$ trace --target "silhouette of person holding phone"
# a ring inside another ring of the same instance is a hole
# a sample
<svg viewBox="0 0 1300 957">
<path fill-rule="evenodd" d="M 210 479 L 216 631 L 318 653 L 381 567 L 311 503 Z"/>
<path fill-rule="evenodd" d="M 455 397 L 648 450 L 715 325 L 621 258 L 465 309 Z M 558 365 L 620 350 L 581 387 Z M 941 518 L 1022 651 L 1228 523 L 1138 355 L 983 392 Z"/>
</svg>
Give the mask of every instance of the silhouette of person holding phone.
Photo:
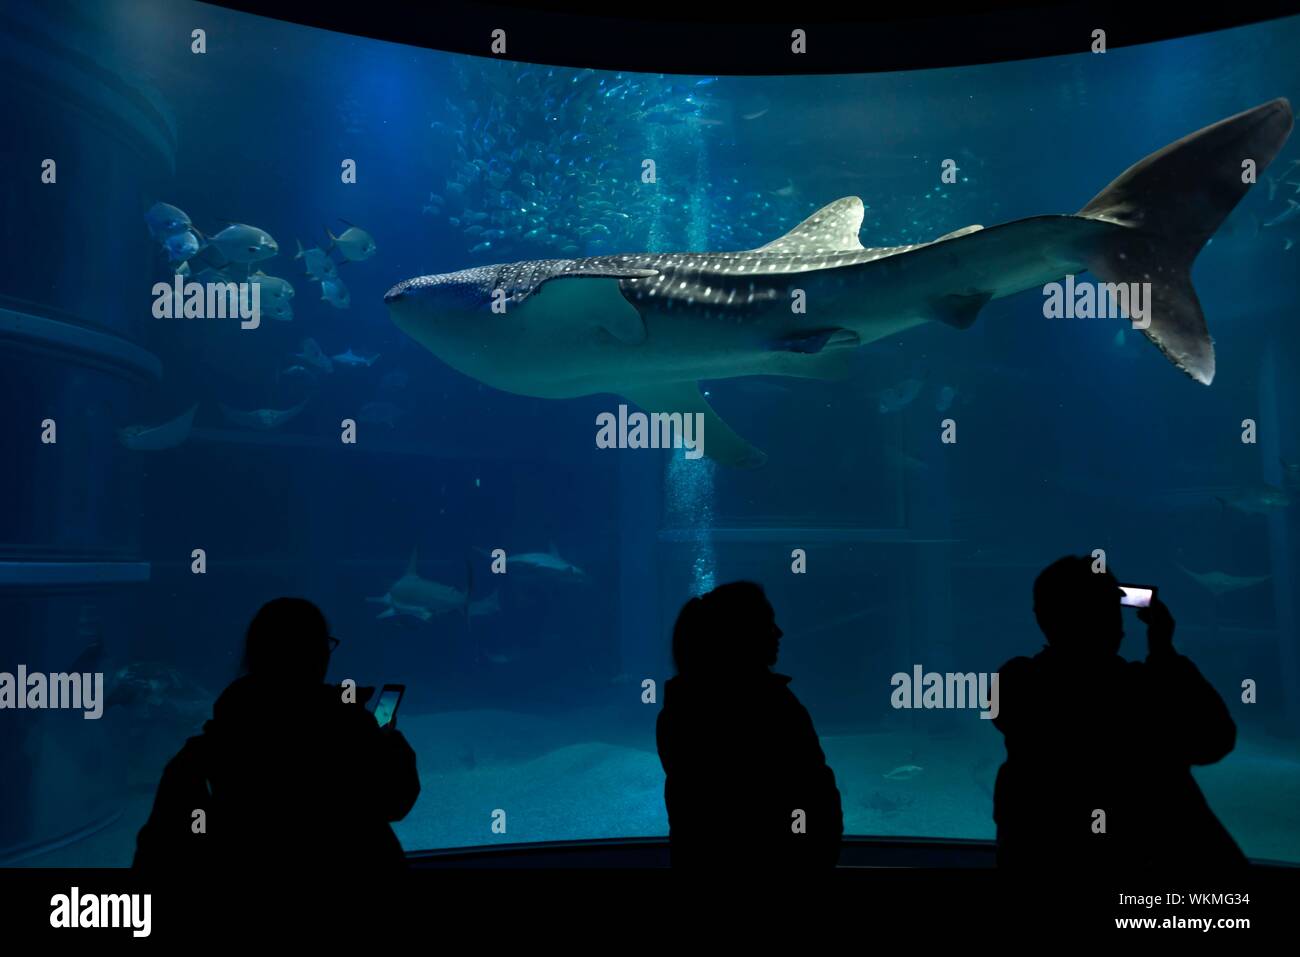
<svg viewBox="0 0 1300 957">
<path fill-rule="evenodd" d="M 994 800 L 999 867 L 1041 870 L 1187 867 L 1212 870 L 1247 863 L 1241 851 L 1208 806 L 1189 769 L 1219 761 L 1234 748 L 1236 728 L 1224 702 L 1191 661 L 1173 648 L 1174 618 L 1157 596 L 1136 615 L 1148 627 L 1146 661 L 1128 662 L 1117 653 L 1125 633 L 1120 585 L 1110 572 L 1093 572 L 1093 558 L 1067 555 L 1044 569 L 1034 583 L 1034 614 L 1048 644 L 1036 655 L 1011 659 L 999 671 L 999 713 L 993 724 L 1004 734 L 1007 756 L 997 775 Z"/>
<path fill-rule="evenodd" d="M 279 598 L 262 606 L 246 632 L 245 673 L 222 692 L 201 735 L 191 738 L 165 768 L 150 817 L 138 835 L 134 866 L 152 869 L 187 868 L 246 869 L 272 865 L 315 876 L 405 867 L 405 854 L 389 823 L 405 817 L 421 791 L 414 752 L 393 723 L 381 729 L 364 705 L 375 689 L 357 689 L 356 702 L 345 700 L 343 687 L 324 684 L 330 656 L 337 645 L 319 608 L 301 598 Z"/>
<path fill-rule="evenodd" d="M 762 868 L 835 867 L 843 829 L 840 796 L 810 716 L 788 686 L 792 678 L 772 672 L 782 635 L 772 608 L 759 584 L 741 581 L 723 585 L 686 603 L 675 622 L 672 645 L 677 674 L 665 684 L 663 706 L 657 722 L 657 747 L 666 776 L 665 797 L 670 829 L 670 852 L 673 867 Z"/>
</svg>

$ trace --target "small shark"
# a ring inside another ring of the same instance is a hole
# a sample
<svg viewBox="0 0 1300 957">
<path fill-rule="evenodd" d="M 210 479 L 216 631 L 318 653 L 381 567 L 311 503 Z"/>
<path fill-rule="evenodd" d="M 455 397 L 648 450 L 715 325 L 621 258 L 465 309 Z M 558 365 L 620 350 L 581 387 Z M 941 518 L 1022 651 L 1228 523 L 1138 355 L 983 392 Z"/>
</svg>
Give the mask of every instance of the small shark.
<svg viewBox="0 0 1300 957">
<path fill-rule="evenodd" d="M 384 619 L 402 615 L 415 617 L 426 623 L 435 616 L 458 611 L 467 616 L 473 613 L 468 590 L 463 591 L 453 587 L 422 578 L 417 572 L 418 548 L 413 550 L 404 575 L 391 585 L 383 596 L 366 598 L 367 602 L 385 606 L 376 618 Z"/>
<path fill-rule="evenodd" d="M 909 764 L 897 767 L 881 775 L 885 778 L 891 780 L 909 780 L 924 771 L 920 766 Z"/>
<path fill-rule="evenodd" d="M 1254 586 L 1269 580 L 1272 575 L 1256 576 L 1237 576 L 1219 571 L 1210 571 L 1202 573 L 1194 572 L 1179 564 L 1178 568 L 1217 597 L 1230 592 Z"/>
<path fill-rule="evenodd" d="M 372 366 L 380 356 L 379 354 L 369 357 L 354 353 L 349 346 L 346 352 L 332 357 L 333 362 L 349 367 Z"/>
<path fill-rule="evenodd" d="M 1248 514 L 1266 515 L 1278 509 L 1292 505 L 1292 498 L 1282 489 L 1266 484 L 1261 486 L 1235 489 L 1214 497 L 1226 508 L 1230 508 Z"/>
<path fill-rule="evenodd" d="M 189 435 L 198 405 L 197 403 L 184 413 L 173 419 L 156 426 L 133 425 L 120 429 L 118 433 L 120 441 L 126 448 L 134 450 L 153 451 L 174 448 L 184 443 Z"/>
<path fill-rule="evenodd" d="M 586 573 L 580 568 L 561 557 L 553 542 L 547 552 L 511 554 L 507 552 L 507 572 L 511 565 L 522 566 L 530 570 L 579 581 L 586 580 Z"/>
<path fill-rule="evenodd" d="M 297 405 L 287 410 L 262 409 L 246 412 L 220 404 L 220 408 L 227 421 L 232 424 L 260 431 L 271 431 L 277 429 L 298 415 L 306 406 L 308 400 L 305 399 Z"/>
<path fill-rule="evenodd" d="M 392 287 L 384 297 L 396 326 L 456 370 L 496 388 L 525 396 L 559 399 L 606 393 L 623 395 L 648 412 L 699 414 L 704 424 L 703 453 L 727 466 L 756 467 L 767 457 L 718 418 L 699 391 L 698 380 L 767 374 L 832 380 L 851 374 L 853 349 L 932 321 L 965 330 L 989 302 L 1091 270 L 1101 283 L 1150 283 L 1148 337 L 1176 367 L 1207 386 L 1215 374 L 1214 348 L 1190 278 L 1191 265 L 1205 243 L 1252 186 L 1241 179 L 1241 159 L 1250 156 L 1261 173 L 1281 150 L 1294 125 L 1290 103 L 1281 97 L 1196 131 L 1131 166 L 1075 214 L 1038 216 L 987 228 L 971 224 L 919 245 L 867 248 L 858 240 L 865 209 L 859 197 L 847 196 L 820 209 L 783 236 L 756 249 L 731 252 L 642 253 L 500 264 L 408 279 Z M 806 314 L 795 314 L 792 302 L 806 301 Z"/>
</svg>

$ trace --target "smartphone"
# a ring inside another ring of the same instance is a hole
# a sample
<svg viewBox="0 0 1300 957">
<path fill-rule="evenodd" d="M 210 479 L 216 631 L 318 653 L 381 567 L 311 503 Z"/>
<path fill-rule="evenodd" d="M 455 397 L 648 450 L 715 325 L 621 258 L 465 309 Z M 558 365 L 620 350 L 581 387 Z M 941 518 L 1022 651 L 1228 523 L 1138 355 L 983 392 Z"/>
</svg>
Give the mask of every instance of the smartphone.
<svg viewBox="0 0 1300 957">
<path fill-rule="evenodd" d="M 1120 600 L 1122 606 L 1141 608 L 1149 607 L 1155 599 L 1158 589 L 1154 586 L 1120 584 L 1120 588 L 1123 593 Z"/>
<path fill-rule="evenodd" d="M 394 722 L 397 709 L 405 691 L 405 685 L 395 684 L 386 684 L 378 696 L 373 713 L 378 724 L 381 728 L 389 726 Z"/>
</svg>

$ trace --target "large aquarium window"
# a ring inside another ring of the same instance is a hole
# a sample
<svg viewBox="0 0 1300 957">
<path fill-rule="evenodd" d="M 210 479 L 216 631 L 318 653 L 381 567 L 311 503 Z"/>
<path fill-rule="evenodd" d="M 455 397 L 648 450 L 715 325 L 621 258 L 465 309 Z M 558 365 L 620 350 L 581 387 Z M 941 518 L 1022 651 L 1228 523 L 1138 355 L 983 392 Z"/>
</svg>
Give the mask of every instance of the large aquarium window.
<svg viewBox="0 0 1300 957">
<path fill-rule="evenodd" d="M 1211 338 L 1157 347 L 1128 318 L 1045 317 L 1036 246 L 992 296 L 970 258 L 877 272 L 861 287 L 834 268 L 966 230 L 1079 211 L 1134 163 L 1196 130 L 1283 97 L 1300 103 L 1300 17 L 1095 54 L 887 74 L 746 77 L 606 72 L 445 53 L 308 28 L 200 4 L 116 1 L 6 7 L 0 14 L 4 117 L 0 287 L 0 673 L 102 673 L 102 716 L 44 708 L 0 709 L 0 864 L 128 866 L 166 761 L 211 717 L 215 697 L 241 673 L 244 629 L 263 602 L 287 594 L 316 602 L 338 640 L 329 680 L 406 685 L 398 725 L 417 754 L 422 796 L 395 829 L 405 850 L 668 834 L 656 733 L 676 616 L 686 599 L 736 579 L 763 584 L 783 632 L 777 669 L 810 713 L 841 794 L 846 835 L 993 839 L 992 791 L 1005 743 L 979 710 L 898 707 L 895 675 L 995 673 L 1006 660 L 1042 649 L 1030 593 L 1036 574 L 1061 554 L 1100 554 L 1122 580 L 1154 584 L 1177 620 L 1175 642 L 1223 697 L 1239 730 L 1234 751 L 1194 775 L 1215 812 L 1249 857 L 1300 862 L 1300 671 L 1296 600 L 1300 479 L 1300 140 L 1286 143 L 1195 257 L 1190 274 Z M 747 282 L 748 254 L 761 248 L 802 275 L 810 311 L 830 300 L 839 320 L 775 338 L 733 329 L 725 307 L 766 294 L 789 314 L 791 286 Z M 634 447 L 636 416 L 650 410 L 702 417 L 704 449 Z M 1145 629 L 1130 616 L 1122 656 L 1145 657 Z M 716 286 L 698 277 L 707 254 L 733 255 Z M 638 349 L 676 351 L 651 371 L 628 357 Z M 1048 262 L 1065 283 L 1084 263 Z"/>
</svg>

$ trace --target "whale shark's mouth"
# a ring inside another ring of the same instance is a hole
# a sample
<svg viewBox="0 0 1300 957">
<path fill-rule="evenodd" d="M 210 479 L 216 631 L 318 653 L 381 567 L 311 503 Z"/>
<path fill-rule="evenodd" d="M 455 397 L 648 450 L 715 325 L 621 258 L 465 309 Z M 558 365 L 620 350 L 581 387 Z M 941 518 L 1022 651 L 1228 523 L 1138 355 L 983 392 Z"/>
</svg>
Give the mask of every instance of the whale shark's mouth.
<svg viewBox="0 0 1300 957">
<path fill-rule="evenodd" d="M 391 287 L 384 296 L 384 302 L 389 305 L 417 297 L 421 294 L 438 296 L 445 305 L 456 305 L 474 308 L 484 306 L 490 301 L 494 289 L 501 285 L 497 277 L 500 266 L 488 266 L 468 269 L 450 273 L 424 275 L 405 280 Z"/>
<path fill-rule="evenodd" d="M 389 289 L 384 296 L 384 302 L 390 304 L 415 295 L 423 291 L 437 291 L 453 297 L 465 299 L 477 299 L 479 290 L 463 279 L 459 273 L 434 274 L 415 277 L 398 283 Z"/>
<path fill-rule="evenodd" d="M 403 281 L 395 285 L 384 294 L 383 301 L 388 304 L 396 302 L 402 299 L 409 291 L 413 289 L 418 281 L 417 279 Z"/>
</svg>

